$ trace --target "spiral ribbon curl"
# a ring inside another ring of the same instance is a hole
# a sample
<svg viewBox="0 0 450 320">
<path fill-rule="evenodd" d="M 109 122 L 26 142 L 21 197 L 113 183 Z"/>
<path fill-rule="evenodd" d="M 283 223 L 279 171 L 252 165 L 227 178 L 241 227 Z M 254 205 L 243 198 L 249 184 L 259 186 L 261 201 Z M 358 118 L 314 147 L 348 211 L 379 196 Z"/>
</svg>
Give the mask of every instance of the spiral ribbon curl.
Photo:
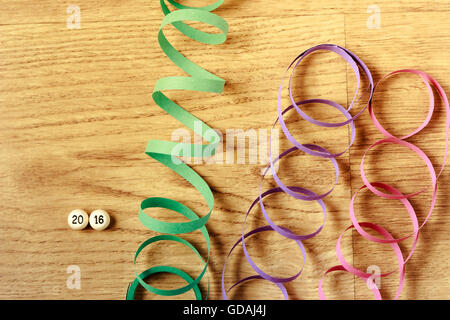
<svg viewBox="0 0 450 320">
<path fill-rule="evenodd" d="M 163 77 L 157 81 L 152 96 L 155 103 L 162 109 L 206 140 L 210 144 L 193 144 L 177 143 L 169 141 L 150 140 L 145 151 L 147 155 L 174 171 L 186 180 L 201 193 L 208 206 L 208 212 L 201 217 L 189 208 L 181 203 L 171 199 L 159 197 L 150 197 L 141 202 L 138 218 L 144 226 L 153 231 L 165 234 L 152 237 L 143 242 L 135 253 L 134 261 L 136 278 L 129 287 L 126 298 L 129 300 L 134 298 L 136 290 L 140 285 L 152 293 L 163 296 L 173 296 L 182 294 L 192 289 L 197 299 L 203 299 L 198 284 L 206 273 L 210 255 L 210 241 L 208 232 L 205 226 L 210 217 L 214 204 L 214 198 L 211 190 L 207 183 L 193 169 L 175 157 L 180 156 L 200 157 L 205 154 L 214 155 L 220 139 L 218 134 L 207 125 L 167 97 L 163 92 L 167 90 L 186 90 L 219 93 L 223 91 L 225 80 L 207 71 L 188 59 L 174 48 L 168 41 L 163 32 L 165 26 L 172 25 L 185 36 L 204 44 L 221 44 L 226 40 L 228 31 L 228 24 L 223 18 L 210 12 L 220 6 L 225 0 L 219 0 L 213 4 L 203 7 L 189 7 L 172 0 L 167 1 L 179 10 L 170 12 L 164 0 L 159 0 L 164 16 L 158 34 L 158 42 L 165 55 L 176 65 L 190 76 Z M 170 266 L 158 266 L 150 268 L 139 274 L 136 268 L 136 262 L 140 252 L 146 247 L 159 241 L 171 241 L 180 243 L 186 246 L 198 256 L 203 265 L 203 271 L 194 279 L 181 269 Z M 149 285 L 143 280 L 155 273 L 168 273 L 177 275 L 186 281 L 187 285 L 177 289 L 169 290 L 160 289 Z M 161 221 L 146 214 L 144 210 L 151 208 L 165 208 L 180 214 L 189 219 L 189 222 L 176 223 Z M 195 231 L 199 230 L 205 238 L 208 250 L 208 256 L 205 262 L 197 249 L 191 243 L 176 235 Z M 222 33 L 209 33 L 193 28 L 182 21 L 201 22 L 217 28 Z M 208 288 L 207 299 L 209 292 L 209 281 Z"/>
<path fill-rule="evenodd" d="M 359 234 L 368 240 L 374 242 L 388 244 L 394 249 L 398 262 L 398 269 L 377 275 L 364 272 L 350 265 L 345 259 L 341 250 L 342 233 L 339 238 L 336 247 L 337 258 L 342 265 L 334 266 L 326 271 L 319 283 L 318 290 L 320 299 L 326 299 L 323 290 L 323 281 L 326 275 L 335 271 L 344 271 L 352 274 L 367 282 L 372 290 L 377 301 L 382 299 L 379 289 L 373 281 L 377 277 L 386 277 L 399 270 L 399 284 L 394 299 L 398 299 L 402 291 L 405 277 L 405 266 L 415 250 L 418 240 L 419 232 L 425 225 L 429 219 L 434 209 L 437 197 L 437 182 L 445 167 L 448 152 L 450 119 L 450 109 L 449 102 L 444 90 L 436 80 L 424 72 L 413 69 L 403 69 L 388 74 L 377 83 L 374 90 L 385 80 L 397 74 L 408 73 L 420 76 L 429 94 L 429 110 L 425 120 L 417 129 L 401 137 L 396 137 L 390 133 L 380 124 L 375 115 L 374 108 L 374 100 L 370 101 L 369 108 L 370 116 L 375 127 L 386 137 L 370 145 L 361 159 L 360 172 L 364 184 L 353 196 L 350 202 L 349 212 L 352 223 L 345 231 L 355 228 Z M 430 173 L 432 193 L 430 208 L 425 219 L 420 226 L 415 212 L 408 199 L 420 194 L 429 189 L 428 188 L 409 194 L 403 194 L 392 186 L 378 182 L 369 182 L 364 172 L 364 161 L 367 154 L 371 149 L 382 144 L 396 144 L 406 147 L 417 154 L 425 163 Z M 358 222 L 354 209 L 354 201 L 359 191 L 368 188 L 374 194 L 387 199 L 399 200 L 406 208 L 413 224 L 413 232 L 408 235 L 396 239 L 385 229 L 375 224 L 367 222 Z M 441 99 L 446 113 L 445 136 L 445 147 L 442 165 L 437 175 L 432 163 L 426 154 L 421 149 L 404 140 L 418 133 L 427 126 L 432 117 L 434 109 L 434 95 L 432 87 L 434 87 Z M 408 255 L 405 259 L 398 243 L 412 237 L 413 237 L 412 247 Z M 366 232 L 363 227 L 376 231 L 382 238 L 374 236 Z M 380 189 L 388 192 L 383 192 Z"/>
<path fill-rule="evenodd" d="M 294 146 L 283 152 L 273 160 L 269 142 L 269 163 L 262 176 L 259 195 L 250 206 L 245 216 L 243 225 L 241 238 L 233 245 L 226 258 L 222 273 L 222 295 L 224 299 L 228 299 L 227 293 L 239 284 L 252 279 L 264 279 L 273 283 L 280 289 L 285 299 L 289 298 L 284 283 L 292 281 L 299 277 L 305 264 L 305 250 L 301 241 L 312 238 L 322 230 L 326 217 L 326 208 L 322 199 L 332 192 L 337 183 L 339 176 L 339 169 L 335 158 L 346 152 L 354 142 L 355 136 L 354 120 L 358 118 L 368 106 L 367 104 L 353 117 L 349 112 L 357 100 L 361 80 L 360 69 L 363 71 L 369 83 L 369 102 L 371 101 L 374 87 L 371 73 L 365 64 L 352 52 L 339 46 L 331 44 L 321 44 L 306 50 L 294 59 L 287 69 L 282 79 L 278 93 L 278 116 L 271 129 L 279 122 L 285 136 Z M 330 51 L 338 54 L 350 65 L 357 79 L 357 87 L 353 98 L 347 109 L 333 101 L 324 99 L 313 99 L 296 102 L 292 95 L 291 84 L 294 71 L 303 59 L 310 54 L 320 50 Z M 295 241 L 301 250 L 303 260 L 300 270 L 292 276 L 284 278 L 272 276 L 260 269 L 252 259 L 245 245 L 245 239 L 254 234 L 267 231 L 274 231 L 287 238 Z M 335 168 L 336 178 L 334 186 L 326 193 L 318 195 L 307 189 L 296 186 L 285 186 L 275 172 L 274 164 L 287 155 L 296 150 L 300 150 L 310 155 L 329 159 Z M 307 201 L 317 201 L 323 210 L 324 218 L 322 225 L 313 233 L 305 235 L 299 235 L 282 226 L 275 224 L 266 211 L 262 199 L 271 194 L 283 192 L 297 199 Z M 291 135 L 282 116 L 291 109 L 295 109 L 298 114 L 305 120 L 316 125 L 324 127 L 340 127 L 348 124 L 351 129 L 351 139 L 349 145 L 344 151 L 334 154 L 317 145 L 311 144 L 301 144 Z M 249 264 L 257 274 L 242 279 L 233 284 L 230 288 L 226 289 L 224 281 L 227 261 L 232 252 L 239 243 L 242 243 L 244 254 Z M 319 103 L 328 105 L 337 109 L 348 119 L 339 123 L 332 123 L 322 122 L 312 118 L 302 111 L 300 106 L 312 103 Z M 257 228 L 245 234 L 245 222 L 251 211 L 256 204 L 260 205 L 263 216 L 269 225 Z M 282 111 L 281 96 L 284 80 L 290 68 L 292 70 L 289 80 L 288 91 L 292 105 Z M 262 192 L 262 183 L 269 169 L 278 187 Z"/>
</svg>

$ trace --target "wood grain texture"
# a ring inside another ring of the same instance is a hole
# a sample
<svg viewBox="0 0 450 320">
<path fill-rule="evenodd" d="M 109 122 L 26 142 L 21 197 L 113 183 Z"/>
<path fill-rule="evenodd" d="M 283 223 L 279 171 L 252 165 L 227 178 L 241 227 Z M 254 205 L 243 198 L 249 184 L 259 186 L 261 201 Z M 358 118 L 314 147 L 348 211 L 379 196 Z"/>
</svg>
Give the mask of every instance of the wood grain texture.
<svg viewBox="0 0 450 320">
<path fill-rule="evenodd" d="M 173 132 L 183 126 L 152 103 L 151 92 L 158 77 L 183 74 L 160 50 L 156 36 L 162 17 L 158 1 L 53 1 L 0 0 L 0 145 L 0 202 L 0 299 L 123 299 L 129 282 L 133 280 L 133 255 L 140 243 L 154 234 L 138 222 L 137 211 L 140 201 L 149 196 L 164 196 L 181 201 L 202 213 L 207 210 L 200 195 L 177 175 L 144 154 L 147 139 L 170 139 Z M 296 55 L 311 46 L 321 43 L 335 43 L 349 48 L 365 61 L 377 80 L 390 71 L 407 67 L 421 69 L 433 75 L 449 93 L 449 52 L 443 49 L 450 43 L 449 1 L 377 1 L 381 11 L 381 29 L 367 29 L 369 1 L 246 1 L 228 0 L 216 12 L 230 23 L 229 39 L 221 46 L 208 46 L 193 42 L 168 27 L 167 34 L 174 46 L 198 64 L 228 81 L 222 95 L 188 92 L 169 92 L 170 97 L 215 129 L 269 129 L 276 117 L 277 88 L 284 69 Z M 338 263 L 335 253 L 335 243 L 340 233 L 349 225 L 348 206 L 351 195 L 360 187 L 359 163 L 364 150 L 379 137 L 366 112 L 356 123 L 357 140 L 353 148 L 338 159 L 341 175 L 336 188 L 326 200 L 328 218 L 325 229 L 316 237 L 305 242 L 307 262 L 303 275 L 286 286 L 292 299 L 317 299 L 317 284 L 325 269 Z M 242 218 L 251 202 L 258 196 L 261 164 L 194 164 L 193 168 L 213 187 L 216 205 L 208 226 L 212 239 L 212 257 L 209 272 L 212 299 L 220 299 L 220 277 L 225 255 L 240 235 Z M 445 196 L 450 192 L 448 173 L 441 177 L 438 203 L 432 218 L 421 234 L 417 250 L 408 266 L 403 299 L 450 299 L 449 255 L 448 251 L 450 224 Z M 305 67 L 296 71 L 294 81 L 296 98 L 330 98 L 345 106 L 353 95 L 354 81 L 352 72 L 337 56 L 320 52 L 305 60 Z M 414 77 L 400 76 L 386 82 L 375 98 L 379 120 L 395 133 L 404 133 L 414 128 L 426 116 L 427 98 L 423 85 Z M 403 148 L 383 146 L 371 152 L 365 166 L 371 179 L 393 183 L 406 193 L 427 185 L 428 173 L 418 158 Z M 257 263 L 267 272 L 286 276 L 295 273 L 301 261 L 300 252 L 292 242 L 269 233 L 248 240 L 249 250 Z M 281 163 L 279 173 L 285 183 L 303 186 L 324 193 L 335 180 L 328 160 L 313 158 L 298 152 Z M 274 195 L 266 203 L 273 220 L 298 232 L 311 232 L 322 220 L 317 203 L 295 201 L 284 195 Z M 399 202 L 381 200 L 362 191 L 355 206 L 359 219 L 380 223 L 399 237 L 412 231 L 411 224 Z M 386 271 L 395 268 L 395 259 L 388 246 L 373 245 L 350 231 L 344 238 L 344 256 L 361 269 L 376 264 Z M 295 137 L 302 141 L 316 143 L 336 152 L 344 149 L 349 141 L 349 128 L 325 129 L 311 126 L 290 113 L 286 120 Z M 162 263 L 177 266 L 194 275 L 201 270 L 200 262 L 181 246 L 162 243 L 144 251 L 138 263 L 139 270 Z M 69 230 L 66 221 L 69 212 L 75 208 L 108 210 L 114 220 L 111 227 L 102 233 L 89 229 L 79 232 Z M 429 128 L 411 140 L 424 150 L 437 166 L 442 165 L 444 114 L 440 105 Z M 335 274 L 325 280 L 325 292 L 330 299 L 372 298 L 365 284 L 347 274 Z M 229 296 L 244 299 L 280 299 L 278 288 L 264 281 L 253 281 L 234 290 Z M 252 272 L 238 248 L 230 259 L 226 277 L 227 285 Z M 81 266 L 82 287 L 79 291 L 66 289 L 67 268 L 70 264 Z M 68 30 L 66 7 L 72 3 L 81 7 L 81 30 Z M 343 117 L 323 106 L 306 107 L 310 116 L 337 122 Z M 161 288 L 180 287 L 182 280 L 163 274 L 150 280 Z M 431 195 L 427 193 L 412 200 L 420 219 L 424 219 Z M 382 280 L 382 292 L 392 299 L 398 278 L 394 275 Z M 206 247 L 199 232 L 185 235 L 205 253 Z M 263 224 L 260 211 L 253 210 L 248 228 Z M 290 144 L 281 137 L 279 149 L 284 150 Z M 139 298 L 160 299 L 142 291 Z M 193 292 L 189 292 L 175 298 L 193 298 Z M 263 187 L 273 186 L 273 180 L 268 178 Z M 168 217 L 166 212 L 154 212 L 155 216 Z M 410 243 L 401 245 L 406 252 Z M 282 102 L 288 106 L 287 94 Z"/>
</svg>

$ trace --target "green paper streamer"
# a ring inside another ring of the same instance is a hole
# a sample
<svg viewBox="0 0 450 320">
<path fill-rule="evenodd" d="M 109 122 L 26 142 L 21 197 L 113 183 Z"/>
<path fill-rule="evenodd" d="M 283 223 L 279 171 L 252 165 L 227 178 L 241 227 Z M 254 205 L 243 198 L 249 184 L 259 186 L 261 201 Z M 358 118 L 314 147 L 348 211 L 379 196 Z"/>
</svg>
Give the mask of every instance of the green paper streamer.
<svg viewBox="0 0 450 320">
<path fill-rule="evenodd" d="M 134 299 L 136 290 L 140 285 L 152 293 L 163 296 L 173 296 L 182 294 L 193 289 L 197 300 L 201 300 L 202 296 L 198 285 L 206 272 L 210 257 L 210 238 L 205 225 L 209 219 L 214 205 L 214 198 L 211 190 L 207 183 L 192 169 L 182 161 L 173 162 L 173 157 L 184 155 L 194 157 L 203 156 L 206 151 L 210 156 L 214 155 L 220 138 L 216 132 L 203 122 L 169 99 L 163 92 L 167 90 L 184 90 L 222 93 L 226 81 L 202 68 L 188 59 L 174 48 L 168 41 L 163 32 L 163 28 L 168 25 L 172 25 L 184 35 L 196 41 L 206 44 L 221 44 L 227 39 L 228 25 L 224 19 L 210 12 L 220 6 L 225 0 L 220 0 L 210 5 L 203 7 L 190 7 L 182 5 L 173 0 L 167 1 L 179 10 L 171 12 L 163 0 L 159 0 L 164 15 L 158 35 L 158 42 L 165 55 L 176 65 L 190 76 L 188 77 L 167 77 L 159 79 L 155 85 L 152 97 L 156 104 L 169 114 L 199 135 L 210 144 L 203 145 L 178 143 L 169 141 L 149 140 L 145 153 L 149 156 L 171 169 L 185 179 L 201 193 L 208 206 L 208 213 L 202 217 L 181 203 L 171 199 L 159 197 L 151 197 L 144 200 L 141 204 L 139 212 L 139 219 L 144 226 L 153 231 L 166 234 L 152 237 L 143 242 L 136 252 L 134 259 L 134 266 L 136 277 L 129 287 L 126 298 L 128 300 Z M 146 247 L 160 241 L 172 241 L 180 243 L 186 246 L 198 256 L 204 267 L 200 275 L 194 279 L 182 270 L 171 266 L 158 266 L 150 268 L 139 274 L 136 268 L 136 261 L 141 251 Z M 168 290 L 152 287 L 143 280 L 156 273 L 169 273 L 177 275 L 186 281 L 187 285 L 177 289 Z M 146 214 L 144 210 L 150 208 L 165 208 L 180 214 L 189 219 L 189 222 L 175 223 L 167 222 L 156 219 Z M 176 234 L 188 233 L 199 229 L 206 240 L 208 251 L 208 257 L 205 262 L 198 250 L 190 243 Z M 198 30 L 182 22 L 191 21 L 204 23 L 218 28 L 221 32 L 212 34 Z M 209 292 L 209 280 L 208 286 L 207 299 Z M 188 149 L 190 154 L 185 154 Z"/>
</svg>

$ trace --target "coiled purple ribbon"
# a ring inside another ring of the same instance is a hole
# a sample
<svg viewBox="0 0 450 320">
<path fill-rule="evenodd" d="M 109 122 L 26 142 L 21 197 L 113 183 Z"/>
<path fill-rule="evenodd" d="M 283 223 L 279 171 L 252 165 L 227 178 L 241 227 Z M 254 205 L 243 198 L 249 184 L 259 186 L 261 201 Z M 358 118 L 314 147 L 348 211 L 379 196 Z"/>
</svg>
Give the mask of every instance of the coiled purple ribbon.
<svg viewBox="0 0 450 320">
<path fill-rule="evenodd" d="M 271 141 L 273 128 L 279 122 L 284 134 L 293 146 L 272 160 L 271 143 L 269 143 L 269 162 L 262 176 L 260 187 L 260 194 L 253 202 L 248 209 L 244 219 L 241 238 L 236 241 L 226 257 L 223 269 L 221 282 L 223 299 L 228 299 L 227 293 L 241 283 L 254 279 L 265 279 L 277 285 L 281 291 L 285 299 L 289 299 L 284 283 L 292 281 L 299 277 L 305 264 L 306 256 L 305 249 L 301 241 L 312 238 L 322 231 L 326 218 L 326 207 L 322 199 L 332 192 L 337 183 L 339 176 L 339 169 L 335 158 L 346 152 L 353 144 L 355 137 L 355 130 L 354 121 L 364 112 L 372 98 L 374 86 L 372 76 L 368 68 L 355 54 L 340 46 L 331 44 L 321 44 L 308 49 L 296 57 L 286 70 L 281 81 L 278 93 L 278 116 L 272 127 L 270 138 Z M 291 88 L 291 83 L 294 71 L 306 56 L 320 50 L 331 51 L 341 56 L 350 66 L 355 74 L 357 81 L 357 87 L 353 98 L 347 109 L 334 101 L 323 99 L 311 99 L 298 102 L 294 100 Z M 272 276 L 261 270 L 251 258 L 245 244 L 245 239 L 257 233 L 266 231 L 274 231 L 287 238 L 295 241 L 301 250 L 302 256 L 301 268 L 297 273 L 289 277 L 283 278 Z M 335 169 L 336 181 L 330 190 L 323 194 L 319 195 L 307 189 L 296 186 L 287 186 L 283 184 L 274 169 L 274 164 L 287 155 L 296 150 L 300 150 L 310 155 L 330 159 Z M 298 235 L 287 228 L 274 223 L 266 211 L 262 199 L 271 194 L 283 192 L 299 200 L 312 201 L 317 201 L 323 210 L 324 217 L 322 225 L 313 233 L 305 235 Z M 314 144 L 303 144 L 297 141 L 290 133 L 283 119 L 283 115 L 294 108 L 302 118 L 313 124 L 323 127 L 340 127 L 348 124 L 351 129 L 351 139 L 349 145 L 344 151 L 332 154 L 324 148 Z M 224 280 L 227 261 L 236 246 L 242 243 L 244 253 L 248 262 L 256 274 L 242 279 L 233 284 L 229 289 L 225 288 Z M 337 109 L 346 117 L 347 121 L 336 123 L 322 122 L 312 118 L 303 112 L 300 106 L 312 103 L 319 103 L 328 105 Z M 357 98 L 361 82 L 360 68 L 362 70 L 369 82 L 369 96 L 367 104 L 353 117 L 349 112 L 352 107 L 363 97 Z M 268 224 L 245 233 L 245 223 L 251 211 L 256 204 L 260 205 L 263 215 Z M 283 83 L 289 70 L 291 70 L 288 88 L 289 96 L 292 104 L 282 111 L 281 98 Z M 269 169 L 278 186 L 262 193 L 262 183 Z"/>
</svg>

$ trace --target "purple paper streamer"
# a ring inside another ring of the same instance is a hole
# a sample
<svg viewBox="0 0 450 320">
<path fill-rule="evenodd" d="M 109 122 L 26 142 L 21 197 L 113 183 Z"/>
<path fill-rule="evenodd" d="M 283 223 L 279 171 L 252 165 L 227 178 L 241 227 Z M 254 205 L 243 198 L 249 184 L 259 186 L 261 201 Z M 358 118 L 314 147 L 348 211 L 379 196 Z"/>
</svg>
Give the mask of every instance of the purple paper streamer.
<svg viewBox="0 0 450 320">
<path fill-rule="evenodd" d="M 289 299 L 284 283 L 292 281 L 299 277 L 305 264 L 306 255 L 302 240 L 309 239 L 320 233 L 323 228 L 326 218 L 326 208 L 322 199 L 332 192 L 337 183 L 339 176 L 339 169 L 335 158 L 346 152 L 353 144 L 355 137 L 354 121 L 365 111 L 372 98 L 374 85 L 372 76 L 366 65 L 352 52 L 340 46 L 331 44 L 321 44 L 306 50 L 295 58 L 286 70 L 281 81 L 278 93 L 278 116 L 271 129 L 279 122 L 284 134 L 294 147 L 288 149 L 273 160 L 269 142 L 269 163 L 262 176 L 260 187 L 260 194 L 250 206 L 244 218 L 241 238 L 235 242 L 225 259 L 221 282 L 223 299 L 228 299 L 227 293 L 240 283 L 254 279 L 265 279 L 277 285 L 281 291 L 285 299 Z M 291 88 L 292 74 L 306 56 L 320 50 L 335 52 L 348 62 L 357 77 L 357 87 L 353 98 L 347 109 L 333 101 L 324 99 L 312 99 L 295 102 Z M 245 239 L 254 234 L 266 231 L 274 231 L 287 238 L 294 240 L 302 251 L 303 262 L 299 272 L 292 276 L 284 278 L 272 276 L 261 270 L 252 260 L 245 244 Z M 307 189 L 296 186 L 285 186 L 276 174 L 274 167 L 275 163 L 290 153 L 297 150 L 301 150 L 310 155 L 330 159 L 335 169 L 336 177 L 335 183 L 330 190 L 322 195 L 318 195 Z M 313 233 L 305 235 L 297 235 L 285 227 L 276 225 L 270 218 L 264 207 L 263 198 L 271 194 L 280 192 L 284 192 L 297 199 L 308 201 L 317 201 L 323 210 L 324 218 L 322 225 Z M 305 120 L 316 125 L 324 127 L 339 127 L 349 124 L 351 128 L 351 138 L 348 147 L 342 152 L 333 154 L 318 145 L 310 144 L 301 144 L 291 135 L 282 116 L 291 109 L 295 109 L 298 114 Z M 249 264 L 257 274 L 242 279 L 233 284 L 227 291 L 225 287 L 224 280 L 227 260 L 237 245 L 242 242 L 244 254 Z M 308 116 L 301 110 L 300 106 L 309 103 L 320 103 L 329 105 L 340 111 L 348 119 L 344 122 L 334 123 L 322 122 Z M 360 67 L 369 81 L 369 98 L 367 103 L 355 116 L 351 116 L 349 112 L 356 102 L 364 96 L 356 100 L 361 82 Z M 257 228 L 245 234 L 245 222 L 252 209 L 258 202 L 265 219 L 269 225 Z M 282 111 L 281 98 L 281 93 L 285 76 L 292 67 L 288 89 L 292 105 Z M 269 168 L 278 187 L 262 192 L 262 183 Z"/>
</svg>

